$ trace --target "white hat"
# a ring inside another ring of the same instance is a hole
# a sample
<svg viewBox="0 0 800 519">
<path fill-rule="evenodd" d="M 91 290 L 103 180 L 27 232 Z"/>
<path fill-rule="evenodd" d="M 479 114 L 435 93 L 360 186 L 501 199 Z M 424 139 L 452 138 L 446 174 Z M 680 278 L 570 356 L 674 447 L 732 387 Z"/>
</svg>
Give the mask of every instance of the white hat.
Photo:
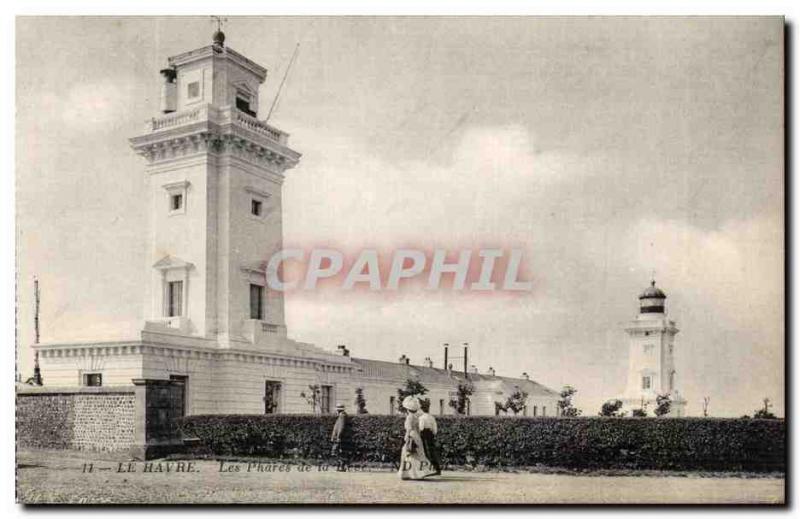
<svg viewBox="0 0 800 519">
<path fill-rule="evenodd" d="M 415 412 L 419 409 L 420 405 L 419 401 L 416 396 L 408 396 L 402 401 L 402 406 L 409 411 Z"/>
</svg>

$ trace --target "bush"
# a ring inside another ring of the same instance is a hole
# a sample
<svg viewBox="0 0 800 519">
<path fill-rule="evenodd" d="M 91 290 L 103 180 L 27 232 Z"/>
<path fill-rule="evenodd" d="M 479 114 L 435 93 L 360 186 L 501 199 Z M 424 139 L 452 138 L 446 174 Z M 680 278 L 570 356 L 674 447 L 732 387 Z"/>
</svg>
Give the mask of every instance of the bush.
<svg viewBox="0 0 800 519">
<path fill-rule="evenodd" d="M 595 418 L 461 417 L 437 417 L 439 432 L 438 441 L 444 465 L 483 465 L 489 467 L 504 467 L 541 465 L 581 469 L 712 470 L 719 471 L 785 471 L 785 422 L 781 420 L 684 418 L 641 419 Z M 331 451 L 329 438 L 335 416 L 289 415 L 211 415 L 186 417 L 180 421 L 184 436 L 200 438 L 203 449 L 214 455 L 262 456 L 277 459 L 327 460 Z M 403 416 L 358 415 L 348 417 L 348 425 L 343 442 L 353 462 L 395 462 L 399 460 L 403 437 Z"/>
</svg>

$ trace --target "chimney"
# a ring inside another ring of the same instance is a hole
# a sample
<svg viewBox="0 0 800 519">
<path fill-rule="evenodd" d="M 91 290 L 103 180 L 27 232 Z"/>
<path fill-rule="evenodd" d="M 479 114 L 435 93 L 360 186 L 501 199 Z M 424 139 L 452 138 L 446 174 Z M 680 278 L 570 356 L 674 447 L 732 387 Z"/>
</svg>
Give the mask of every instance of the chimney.
<svg viewBox="0 0 800 519">
<path fill-rule="evenodd" d="M 433 368 L 433 362 L 431 358 L 429 357 L 425 357 L 424 364 L 426 367 Z"/>
<path fill-rule="evenodd" d="M 399 359 L 399 363 L 402 364 L 409 365 L 410 361 L 410 360 L 404 353 Z"/>
<path fill-rule="evenodd" d="M 525 380 L 530 380 L 530 378 L 527 372 L 523 372 L 521 378 Z"/>
<path fill-rule="evenodd" d="M 470 368 L 470 373 L 477 374 L 478 374 L 478 370 L 476 366 L 475 365 L 471 365 Z"/>
<path fill-rule="evenodd" d="M 337 348 L 337 353 L 342 356 L 349 357 L 349 351 L 346 347 L 345 345 L 338 345 Z"/>
<path fill-rule="evenodd" d="M 495 376 L 495 372 L 494 368 L 490 366 L 488 369 L 488 374 L 491 376 Z"/>
<path fill-rule="evenodd" d="M 164 80 L 161 91 L 160 106 L 161 112 L 165 114 L 175 112 L 177 103 L 177 87 L 176 80 L 177 74 L 175 68 L 167 68 L 160 71 Z"/>
<path fill-rule="evenodd" d="M 447 368 L 448 372 L 451 372 L 453 368 L 453 364 L 451 363 L 447 365 Z"/>
<path fill-rule="evenodd" d="M 448 363 L 448 357 L 449 343 L 444 343 L 444 368 L 450 370 L 452 366 Z"/>
</svg>

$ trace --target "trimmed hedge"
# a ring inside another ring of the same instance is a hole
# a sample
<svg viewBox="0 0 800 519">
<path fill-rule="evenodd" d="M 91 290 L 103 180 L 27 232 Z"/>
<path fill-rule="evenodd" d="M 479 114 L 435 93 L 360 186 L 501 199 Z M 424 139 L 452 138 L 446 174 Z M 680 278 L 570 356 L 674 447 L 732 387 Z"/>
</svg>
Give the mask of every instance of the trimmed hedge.
<svg viewBox="0 0 800 519">
<path fill-rule="evenodd" d="M 437 417 L 439 446 L 443 464 L 494 467 L 532 466 L 539 465 L 580 469 L 632 469 L 742 471 L 785 471 L 785 422 L 781 420 L 688 418 L 612 418 L 590 417 L 566 418 L 455 417 Z M 335 420 L 335 416 L 291 415 L 206 415 L 182 418 L 181 426 L 184 436 L 200 438 L 200 451 L 211 455 L 261 456 L 276 459 L 308 459 L 326 460 L 330 458 L 330 434 Z M 351 462 L 398 462 L 403 439 L 403 417 L 382 415 L 350 415 L 344 440 Z"/>
</svg>

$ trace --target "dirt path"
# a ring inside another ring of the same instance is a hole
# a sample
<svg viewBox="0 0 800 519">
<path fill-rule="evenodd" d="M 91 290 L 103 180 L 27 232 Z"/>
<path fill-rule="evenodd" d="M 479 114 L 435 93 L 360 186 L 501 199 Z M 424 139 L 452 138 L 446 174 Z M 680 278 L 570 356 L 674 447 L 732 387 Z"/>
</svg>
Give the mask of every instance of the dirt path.
<svg viewBox="0 0 800 519">
<path fill-rule="evenodd" d="M 274 465 L 255 465 L 201 461 L 166 464 L 162 461 L 149 465 L 139 462 L 131 464 L 59 454 L 38 452 L 20 454 L 18 476 L 18 499 L 25 503 L 350 503 L 614 503 L 782 503 L 784 499 L 784 478 L 653 477 L 649 476 L 621 477 L 537 474 L 448 472 L 436 480 L 417 482 L 400 481 L 394 472 L 380 471 L 339 473 L 333 467 L 326 471 L 312 465 L 301 471 L 298 466 Z"/>
</svg>

